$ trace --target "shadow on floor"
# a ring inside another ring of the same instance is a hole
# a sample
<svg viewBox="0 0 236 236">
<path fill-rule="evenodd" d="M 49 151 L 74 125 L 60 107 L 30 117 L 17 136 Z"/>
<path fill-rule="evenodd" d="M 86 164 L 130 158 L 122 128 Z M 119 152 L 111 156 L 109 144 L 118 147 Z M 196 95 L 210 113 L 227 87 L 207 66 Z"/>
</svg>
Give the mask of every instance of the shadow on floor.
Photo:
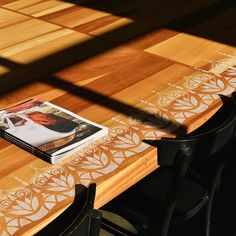
<svg viewBox="0 0 236 236">
<path fill-rule="evenodd" d="M 216 195 L 214 207 L 213 217 L 212 222 L 213 220 L 212 229 L 212 236 L 223 236 L 221 235 L 230 236 L 236 236 L 236 193 L 234 187 L 235 189 L 236 183 L 236 161 L 235 156 L 231 156 L 225 168 L 223 173 L 221 185 L 218 194 Z"/>
<path fill-rule="evenodd" d="M 236 236 L 236 194 L 235 190 L 236 182 L 236 160 L 233 154 L 229 159 L 225 167 L 223 172 L 221 184 L 219 189 L 215 196 L 213 207 L 212 218 L 212 223 L 211 232 L 210 236 Z M 200 220 L 195 218 L 192 222 L 189 222 L 189 224 L 186 228 L 177 230 L 172 232 L 167 236 L 203 236 L 196 231 L 200 226 L 201 223 Z"/>
<path fill-rule="evenodd" d="M 232 154 L 229 159 L 225 167 L 223 172 L 221 184 L 219 189 L 215 196 L 214 202 L 213 204 L 211 232 L 210 236 L 236 236 L 236 193 L 234 189 L 236 185 L 236 157 Z M 197 215 L 190 220 L 188 222 L 173 228 L 168 234 L 168 236 L 203 236 L 200 230 L 201 230 L 202 221 L 203 217 L 201 215 Z M 109 233 L 102 231 L 100 236 L 112 236 Z M 127 229 L 128 224 L 122 224 Z M 119 218 L 116 223 L 122 222 Z M 236 149 L 232 147 L 235 153 Z M 110 220 L 112 217 L 110 214 Z M 117 219 L 113 217 L 115 221 Z"/>
</svg>

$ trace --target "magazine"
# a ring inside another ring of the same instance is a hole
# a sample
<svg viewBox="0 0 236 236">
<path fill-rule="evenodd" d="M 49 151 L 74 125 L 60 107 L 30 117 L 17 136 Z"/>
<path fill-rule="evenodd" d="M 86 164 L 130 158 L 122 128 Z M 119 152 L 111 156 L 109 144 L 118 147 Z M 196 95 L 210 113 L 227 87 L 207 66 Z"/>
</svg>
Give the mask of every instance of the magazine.
<svg viewBox="0 0 236 236">
<path fill-rule="evenodd" d="M 55 105 L 49 102 L 38 99 L 32 99 L 20 104 L 0 111 L 0 135 L 7 140 L 21 147 L 35 155 L 51 163 L 55 163 L 62 158 L 82 148 L 90 142 L 100 138 L 108 133 L 108 128 L 81 117 L 81 116 Z"/>
</svg>

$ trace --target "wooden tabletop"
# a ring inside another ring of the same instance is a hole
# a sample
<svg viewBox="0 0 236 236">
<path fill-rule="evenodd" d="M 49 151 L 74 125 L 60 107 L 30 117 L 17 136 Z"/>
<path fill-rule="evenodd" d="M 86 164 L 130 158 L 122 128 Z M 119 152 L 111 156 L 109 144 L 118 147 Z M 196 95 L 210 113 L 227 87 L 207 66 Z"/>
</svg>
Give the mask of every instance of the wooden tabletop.
<svg viewBox="0 0 236 236">
<path fill-rule="evenodd" d="M 75 183 L 87 185 L 92 182 L 97 182 L 97 191 L 95 207 L 98 208 L 158 167 L 156 148 L 150 145 L 150 140 L 159 139 L 163 136 L 173 136 L 177 134 L 189 132 L 203 123 L 218 109 L 221 103 L 218 94 L 230 95 L 236 89 L 235 11 L 236 7 L 230 3 L 222 3 L 215 0 L 177 1 L 162 1 L 158 4 L 153 0 L 126 1 L 124 5 L 121 1 L 19 0 L 0 0 L 0 109 L 34 98 L 40 98 L 56 104 L 93 121 L 109 127 L 109 135 L 67 158 L 58 164 L 51 165 L 0 138 L 0 235 L 30 235 L 40 229 L 68 206 L 72 202 Z"/>
</svg>

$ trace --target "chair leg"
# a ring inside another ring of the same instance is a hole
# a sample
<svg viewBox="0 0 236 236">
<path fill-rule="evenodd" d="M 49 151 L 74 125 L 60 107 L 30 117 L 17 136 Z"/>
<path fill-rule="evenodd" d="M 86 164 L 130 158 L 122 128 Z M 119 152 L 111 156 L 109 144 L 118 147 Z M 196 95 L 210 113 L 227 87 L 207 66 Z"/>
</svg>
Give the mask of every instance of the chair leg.
<svg viewBox="0 0 236 236">
<path fill-rule="evenodd" d="M 205 226 L 205 236 L 210 236 L 211 220 L 212 208 L 214 197 L 218 187 L 219 187 L 220 182 L 222 173 L 225 165 L 225 162 L 224 162 L 219 165 L 216 171 L 214 178 L 212 180 L 211 189 L 209 189 L 209 199 L 206 208 Z"/>
<path fill-rule="evenodd" d="M 90 234 L 88 235 L 95 236 L 99 236 L 100 228 L 101 226 L 102 216 L 101 212 L 97 210 L 93 210 L 91 217 Z"/>
<path fill-rule="evenodd" d="M 133 236 L 137 235 L 133 233 L 110 221 L 104 218 L 102 220 L 101 227 L 106 231 L 113 234 L 113 235 L 118 236 Z"/>
<path fill-rule="evenodd" d="M 213 198 L 211 197 L 208 202 L 207 207 L 206 205 L 206 210 L 205 225 L 205 236 L 210 236 L 211 219 L 211 215 L 212 209 Z"/>
</svg>

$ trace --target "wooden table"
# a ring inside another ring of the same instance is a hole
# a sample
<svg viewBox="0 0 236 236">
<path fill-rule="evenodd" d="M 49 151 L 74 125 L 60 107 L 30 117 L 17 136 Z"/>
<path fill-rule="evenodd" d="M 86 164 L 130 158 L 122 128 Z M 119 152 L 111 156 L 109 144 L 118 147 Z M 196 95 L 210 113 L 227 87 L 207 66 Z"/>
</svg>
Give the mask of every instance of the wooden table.
<svg viewBox="0 0 236 236">
<path fill-rule="evenodd" d="M 151 140 L 190 131 L 199 126 L 215 112 L 221 104 L 218 94 L 230 94 L 236 89 L 236 66 L 235 43 L 232 39 L 236 30 L 234 18 L 235 6 L 214 1 L 192 1 L 188 4 L 172 3 L 174 11 L 170 12 L 166 1 L 155 5 L 155 1 L 139 1 L 122 4 L 118 1 L 105 1 L 101 3 L 81 1 L 78 5 L 75 1 L 63 0 L 59 1 L 51 0 L 2 0 L 0 4 L 0 109 L 4 108 L 32 98 L 39 98 L 47 100 L 72 111 L 86 118 L 109 127 L 109 135 L 56 165 L 51 165 L 43 161 L 2 139 L 0 141 L 0 235 L 29 235 L 37 231 L 67 207 L 73 199 L 75 182 L 87 185 L 92 182 L 97 182 L 97 191 L 95 207 L 98 208 L 158 167 L 157 162 L 157 149 L 143 140 Z M 212 14 L 203 14 L 210 10 Z M 204 19 L 199 19 L 200 14 Z"/>
</svg>

